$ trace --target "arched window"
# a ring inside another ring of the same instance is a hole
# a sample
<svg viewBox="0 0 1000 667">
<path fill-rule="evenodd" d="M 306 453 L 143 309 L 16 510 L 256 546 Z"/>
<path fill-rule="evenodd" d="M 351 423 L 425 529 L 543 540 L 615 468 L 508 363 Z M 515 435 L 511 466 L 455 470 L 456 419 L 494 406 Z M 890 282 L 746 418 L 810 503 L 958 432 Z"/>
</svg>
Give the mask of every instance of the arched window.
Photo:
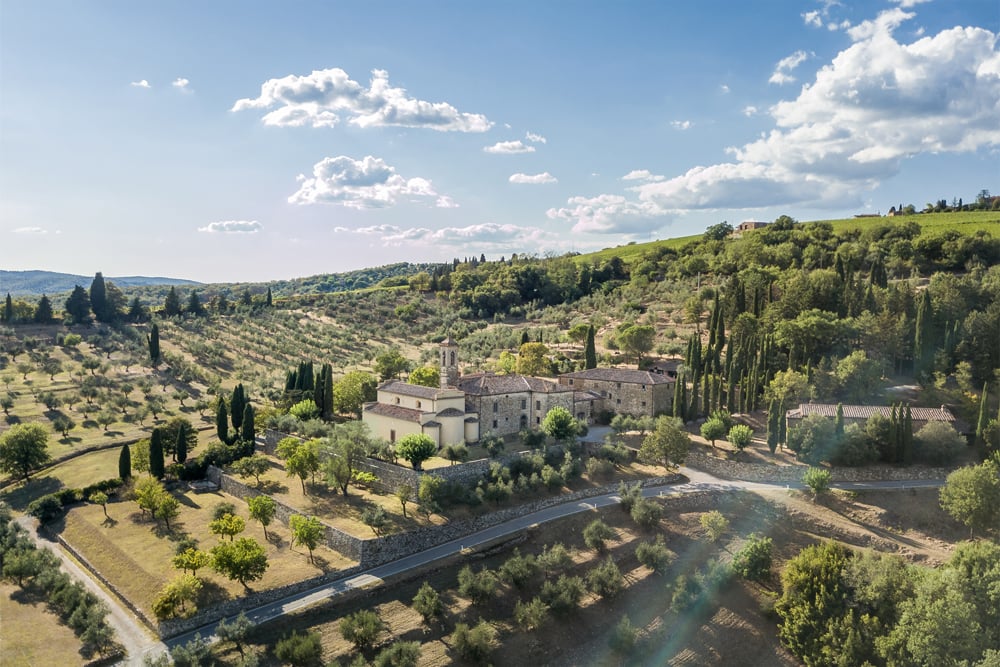
<svg viewBox="0 0 1000 667">
<path fill-rule="evenodd" d="M 455 352 L 451 350 L 450 357 L 450 365 L 454 366 L 455 364 Z"/>
</svg>

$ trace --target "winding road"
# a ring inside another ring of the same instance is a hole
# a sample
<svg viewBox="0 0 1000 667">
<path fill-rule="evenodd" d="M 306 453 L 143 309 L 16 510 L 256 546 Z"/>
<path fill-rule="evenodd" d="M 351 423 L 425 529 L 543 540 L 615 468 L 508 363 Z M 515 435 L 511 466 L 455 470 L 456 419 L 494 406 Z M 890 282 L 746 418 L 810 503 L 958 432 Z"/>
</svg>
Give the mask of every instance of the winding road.
<svg viewBox="0 0 1000 667">
<path fill-rule="evenodd" d="M 609 493 L 579 501 L 571 501 L 543 509 L 357 574 L 320 585 L 314 588 L 244 612 L 253 623 L 258 625 L 351 590 L 379 585 L 386 579 L 460 553 L 467 549 L 522 531 L 536 525 L 619 503 L 618 493 Z M 30 516 L 19 519 L 39 545 L 54 551 L 60 558 L 65 569 L 102 597 L 112 611 L 108 619 L 128 653 L 128 658 L 120 664 L 141 665 L 145 656 L 153 657 L 192 640 L 196 635 L 213 640 L 218 623 L 212 623 L 162 642 L 153 637 L 141 622 L 112 595 L 108 593 L 58 545 L 38 536 Z M 684 483 L 643 488 L 643 495 L 647 497 L 709 491 L 763 491 L 789 488 L 802 490 L 802 484 L 764 483 L 721 479 L 694 469 L 682 467 L 680 472 L 689 480 Z M 870 490 L 939 487 L 944 480 L 907 480 L 833 483 L 832 487 L 845 490 Z"/>
</svg>

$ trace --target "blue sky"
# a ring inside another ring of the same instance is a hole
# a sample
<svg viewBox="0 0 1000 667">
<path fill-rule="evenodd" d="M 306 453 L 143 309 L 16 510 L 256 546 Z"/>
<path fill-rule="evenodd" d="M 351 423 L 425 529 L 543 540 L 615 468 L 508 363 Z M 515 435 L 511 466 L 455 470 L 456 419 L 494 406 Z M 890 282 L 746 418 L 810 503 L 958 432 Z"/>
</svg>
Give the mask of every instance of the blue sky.
<svg viewBox="0 0 1000 667">
<path fill-rule="evenodd" d="M 4 0 L 0 13 L 0 267 L 11 270 L 42 269 L 85 274 L 164 275 L 210 282 L 289 278 L 403 261 L 443 261 L 457 256 L 563 253 L 698 233 L 711 224 L 790 215 L 801 220 L 833 218 L 953 197 L 973 198 L 983 187 L 1000 193 L 1000 7 L 995 0 L 848 2 L 479 2 L 120 2 Z"/>
</svg>

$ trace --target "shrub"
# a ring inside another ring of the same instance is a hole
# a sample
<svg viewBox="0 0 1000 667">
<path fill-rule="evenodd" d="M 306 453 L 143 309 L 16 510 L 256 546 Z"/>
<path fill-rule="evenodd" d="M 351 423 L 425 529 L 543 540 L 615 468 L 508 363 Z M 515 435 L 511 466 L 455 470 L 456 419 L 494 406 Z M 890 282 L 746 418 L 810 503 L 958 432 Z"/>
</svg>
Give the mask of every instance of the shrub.
<svg viewBox="0 0 1000 667">
<path fill-rule="evenodd" d="M 649 531 L 657 527 L 663 515 L 663 507 L 658 503 L 652 500 L 642 498 L 634 504 L 630 513 L 633 520 L 643 529 Z"/>
<path fill-rule="evenodd" d="M 604 460 L 611 462 L 614 466 L 619 467 L 626 465 L 631 461 L 631 453 L 625 446 L 619 443 L 618 445 L 604 444 L 597 453 L 596 456 Z"/>
<path fill-rule="evenodd" d="M 579 601 L 585 592 L 584 583 L 581 577 L 562 575 L 556 580 L 546 579 L 540 593 L 540 598 L 555 614 L 564 614 L 577 608 Z"/>
<path fill-rule="evenodd" d="M 967 447 L 967 441 L 955 429 L 943 422 L 929 422 L 913 435 L 917 458 L 931 465 L 947 465 L 953 462 Z"/>
<path fill-rule="evenodd" d="M 623 615 L 620 621 L 616 625 L 609 639 L 609 646 L 616 652 L 625 655 L 631 653 L 635 645 L 638 635 L 638 629 L 634 627 L 632 623 L 627 615 Z"/>
<path fill-rule="evenodd" d="M 672 561 L 674 556 L 665 544 L 662 534 L 656 538 L 655 542 L 643 542 L 638 545 L 636 549 L 636 558 L 640 563 L 656 573 L 661 574 L 665 571 Z"/>
<path fill-rule="evenodd" d="M 421 615 L 425 623 L 429 623 L 432 618 L 439 617 L 443 614 L 443 604 L 438 593 L 429 583 L 425 581 L 415 596 L 412 602 L 412 608 Z"/>
<path fill-rule="evenodd" d="M 565 484 L 564 479 L 561 473 L 550 465 L 545 465 L 542 470 L 541 475 L 542 481 L 549 490 L 555 490 L 560 488 Z"/>
<path fill-rule="evenodd" d="M 305 399 L 292 406 L 289 410 L 289 414 L 303 422 L 319 417 L 319 409 L 312 399 Z"/>
<path fill-rule="evenodd" d="M 452 644 L 457 652 L 464 658 L 478 662 L 485 661 L 492 651 L 496 640 L 497 631 L 491 624 L 481 620 L 475 627 L 471 628 L 466 623 L 458 623 L 452 636 Z"/>
<path fill-rule="evenodd" d="M 717 542 L 728 529 L 729 525 L 729 521 L 718 510 L 712 510 L 701 515 L 699 519 L 701 526 L 705 530 L 707 538 L 712 542 Z"/>
<path fill-rule="evenodd" d="M 344 639 L 352 643 L 360 650 L 364 650 L 373 645 L 381 634 L 386 630 L 385 624 L 376 612 L 369 610 L 360 610 L 340 619 L 339 629 Z"/>
<path fill-rule="evenodd" d="M 587 462 L 586 469 L 589 477 L 595 479 L 602 479 L 607 478 L 614 474 L 615 470 L 615 466 L 611 461 L 595 457 L 591 457 Z"/>
<path fill-rule="evenodd" d="M 602 553 L 606 547 L 605 541 L 616 538 L 616 532 L 612 529 L 600 519 L 595 519 L 584 529 L 583 534 L 585 544 L 590 548 Z"/>
<path fill-rule="evenodd" d="M 845 428 L 843 436 L 836 443 L 830 458 L 831 463 L 838 466 L 863 466 L 872 463 L 878 459 L 879 453 L 875 443 L 862 427 L 857 424 L 850 424 Z"/>
<path fill-rule="evenodd" d="M 611 598 L 616 596 L 624 589 L 624 578 L 620 570 L 611 557 L 608 557 L 602 564 L 591 569 L 587 574 L 587 583 L 589 590 L 603 598 Z"/>
<path fill-rule="evenodd" d="M 227 501 L 223 501 L 215 505 L 212 512 L 212 521 L 222 519 L 225 515 L 236 515 L 237 511 L 235 504 Z"/>
<path fill-rule="evenodd" d="M 770 577 L 772 561 L 772 538 L 751 534 L 747 542 L 740 551 L 735 554 L 732 566 L 734 572 L 747 579 L 755 581 L 762 581 Z"/>
<path fill-rule="evenodd" d="M 322 638 L 318 632 L 300 634 L 295 630 L 291 635 L 279 640 L 275 648 L 275 656 L 284 663 L 299 667 L 312 667 L 322 664 Z"/>
<path fill-rule="evenodd" d="M 572 559 L 569 553 L 563 544 L 556 543 L 552 545 L 546 546 L 536 559 L 537 564 L 546 575 L 553 576 L 567 569 L 572 563 Z"/>
<path fill-rule="evenodd" d="M 753 435 L 753 431 L 751 427 L 741 424 L 737 424 L 730 428 L 728 432 L 727 439 L 738 451 L 742 451 L 751 443 Z"/>
<path fill-rule="evenodd" d="M 621 481 L 618 488 L 619 502 L 620 507 L 629 514 L 636 502 L 642 498 L 642 487 L 641 482 L 636 482 L 630 485 L 624 481 Z"/>
<path fill-rule="evenodd" d="M 543 624 L 547 617 L 548 613 L 548 608 L 545 604 L 539 597 L 535 597 L 529 602 L 518 601 L 515 606 L 514 613 L 515 622 L 523 630 L 527 631 L 538 629 Z"/>
<path fill-rule="evenodd" d="M 522 556 L 516 548 L 514 554 L 500 566 L 498 573 L 501 580 L 519 588 L 524 588 L 537 573 L 540 568 L 533 555 Z"/>
<path fill-rule="evenodd" d="M 176 667 L 196 667 L 208 663 L 211 655 L 208 641 L 200 636 L 200 634 L 196 634 L 194 638 L 185 644 L 176 646 L 170 651 L 170 655 Z M 292 663 L 295 664 L 308 664 L 306 663 Z"/>
<path fill-rule="evenodd" d="M 420 657 L 421 651 L 419 642 L 415 641 L 408 642 L 404 641 L 397 641 L 381 651 L 375 658 L 373 662 L 374 667 L 416 667 Z"/>
<path fill-rule="evenodd" d="M 473 572 L 470 566 L 466 565 L 458 574 L 459 594 L 471 600 L 473 604 L 483 604 L 495 597 L 499 584 L 498 575 L 486 568 L 476 573 Z"/>
<path fill-rule="evenodd" d="M 38 498 L 30 503 L 27 508 L 27 513 L 39 520 L 43 524 L 54 520 L 62 516 L 63 512 L 63 504 L 57 494 L 48 494 Z"/>
<path fill-rule="evenodd" d="M 829 470 L 811 467 L 803 474 L 802 482 L 813 491 L 814 497 L 829 490 L 831 479 L 831 474 Z"/>
<path fill-rule="evenodd" d="M 672 586 L 671 605 L 672 610 L 679 613 L 689 610 L 697 601 L 702 591 L 701 585 L 696 578 L 685 574 L 681 574 L 677 578 Z"/>
</svg>

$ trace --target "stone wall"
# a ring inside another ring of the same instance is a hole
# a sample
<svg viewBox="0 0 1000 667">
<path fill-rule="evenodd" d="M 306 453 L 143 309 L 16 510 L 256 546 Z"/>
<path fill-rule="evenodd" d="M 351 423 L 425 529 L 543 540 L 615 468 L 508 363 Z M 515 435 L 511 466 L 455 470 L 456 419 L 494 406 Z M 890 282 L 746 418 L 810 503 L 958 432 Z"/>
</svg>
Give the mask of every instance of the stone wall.
<svg viewBox="0 0 1000 667">
<path fill-rule="evenodd" d="M 742 462 L 718 458 L 692 450 L 688 455 L 686 465 L 722 478 L 755 482 L 800 483 L 803 475 L 809 466 L 803 465 L 773 465 Z M 872 465 L 861 467 L 829 467 L 833 482 L 897 481 L 945 479 L 952 469 L 945 468 L 935 468 L 917 465 L 902 467 L 883 465 Z"/>
</svg>

